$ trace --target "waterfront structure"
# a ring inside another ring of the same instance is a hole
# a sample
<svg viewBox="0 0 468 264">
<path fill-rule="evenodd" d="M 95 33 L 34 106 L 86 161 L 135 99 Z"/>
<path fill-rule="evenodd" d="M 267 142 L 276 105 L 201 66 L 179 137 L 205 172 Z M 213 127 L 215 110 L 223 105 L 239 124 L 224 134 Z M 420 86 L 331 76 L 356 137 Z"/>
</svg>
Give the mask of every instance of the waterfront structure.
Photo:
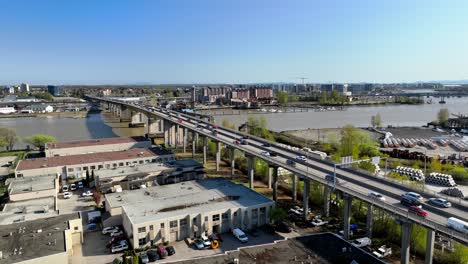
<svg viewBox="0 0 468 264">
<path fill-rule="evenodd" d="M 83 243 L 83 231 L 82 220 L 79 214 L 73 214 L 62 215 L 51 218 L 42 219 L 26 222 L 17 223 L 1 226 L 3 236 L 0 240 L 0 251 L 1 253 L 0 264 L 14 263 L 29 264 L 62 263 L 68 263 L 69 257 L 73 255 L 73 246 Z"/>
<path fill-rule="evenodd" d="M 57 142 L 49 143 L 45 145 L 45 153 L 46 157 L 61 156 L 65 156 L 83 154 L 87 154 L 103 152 L 118 151 L 122 151 L 135 148 L 148 148 L 152 146 L 151 141 L 144 137 L 116 137 L 112 138 L 106 138 L 86 140 L 75 141 L 67 142 Z"/>
<path fill-rule="evenodd" d="M 26 111 L 30 113 L 50 113 L 54 111 L 54 108 L 50 105 L 38 104 L 34 104 L 36 105 L 31 105 L 22 110 L 22 112 Z"/>
<path fill-rule="evenodd" d="M 64 93 L 64 89 L 62 87 L 53 85 L 47 85 L 47 91 L 54 96 L 62 96 L 66 93 Z"/>
<path fill-rule="evenodd" d="M 25 93 L 31 92 L 30 91 L 30 89 L 29 84 L 25 83 L 22 83 L 19 87 L 19 91 Z"/>
<path fill-rule="evenodd" d="M 94 176 L 96 188 L 100 190 L 103 193 L 108 193 L 113 191 L 117 185 L 123 190 L 129 190 L 141 188 L 141 186 L 148 187 L 152 186 L 169 184 L 192 180 L 202 179 L 204 175 L 204 170 L 203 165 L 196 161 L 188 159 L 189 160 L 175 160 L 163 163 L 151 163 L 135 166 L 119 168 L 120 169 L 107 169 L 95 171 Z"/>
<path fill-rule="evenodd" d="M 34 199 L 48 197 L 54 197 L 56 198 L 59 191 L 59 186 L 58 177 L 52 176 L 37 176 L 39 177 L 16 178 L 10 178 L 6 180 L 5 184 L 7 187 L 7 191 L 9 198 L 9 200 L 13 202 Z"/>
<path fill-rule="evenodd" d="M 15 108 L 10 106 L 5 106 L 7 107 L 0 107 L 0 114 L 11 114 L 16 112 Z"/>
<path fill-rule="evenodd" d="M 223 233 L 235 228 L 246 230 L 257 228 L 269 222 L 268 212 L 274 207 L 274 201 L 240 184 L 236 184 L 223 178 L 215 178 L 195 181 L 191 181 L 130 191 L 125 191 L 106 195 L 106 210 L 115 211 L 121 211 L 124 230 L 134 248 L 139 248 L 159 243 L 164 241 L 172 242 L 189 238 L 198 237 L 202 234 Z"/>
<path fill-rule="evenodd" d="M 85 178 L 87 173 L 91 173 L 95 170 L 115 168 L 131 166 L 153 162 L 169 161 L 175 158 L 174 154 L 167 150 L 160 148 L 135 148 L 130 150 L 107 152 L 95 153 L 41 158 L 22 160 L 17 165 L 15 172 L 15 177 L 28 177 L 46 175 L 59 175 L 63 180 L 69 177 L 76 178 Z"/>
</svg>

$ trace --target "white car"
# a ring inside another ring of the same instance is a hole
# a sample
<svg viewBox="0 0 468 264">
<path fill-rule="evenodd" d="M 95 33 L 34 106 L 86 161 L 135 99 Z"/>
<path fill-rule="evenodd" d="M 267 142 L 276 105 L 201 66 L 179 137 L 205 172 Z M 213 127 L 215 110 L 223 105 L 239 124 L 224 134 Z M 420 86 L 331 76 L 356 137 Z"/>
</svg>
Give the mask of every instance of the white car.
<svg viewBox="0 0 468 264">
<path fill-rule="evenodd" d="M 111 250 L 112 253 L 120 252 L 128 249 L 129 247 L 128 248 L 128 243 L 124 240 L 122 241 L 120 241 L 120 243 L 112 247 Z"/>
<path fill-rule="evenodd" d="M 248 238 L 242 230 L 238 228 L 232 230 L 233 234 L 237 239 L 243 243 L 244 243 L 248 242 Z"/>
<path fill-rule="evenodd" d="M 202 242 L 203 240 L 203 244 L 205 247 L 209 247 L 211 246 L 211 242 L 209 238 L 204 235 L 202 235 L 201 238 Z"/>
<path fill-rule="evenodd" d="M 270 153 L 266 151 L 261 152 L 261 154 L 265 156 L 270 156 Z"/>
<path fill-rule="evenodd" d="M 75 184 L 71 184 L 70 186 L 70 190 L 73 191 L 77 189 L 76 185 Z"/>
<path fill-rule="evenodd" d="M 301 155 L 302 156 L 296 156 L 295 159 L 298 160 L 305 161 L 308 159 L 306 157 Z"/>
<path fill-rule="evenodd" d="M 412 200 L 416 200 L 420 202 L 424 201 L 423 200 L 422 196 L 417 193 L 413 192 L 408 192 L 403 194 L 402 193 L 402 197 Z"/>
<path fill-rule="evenodd" d="M 69 191 L 69 189 L 68 185 L 63 185 L 62 188 L 62 192 L 64 192 L 64 193 Z"/>
<path fill-rule="evenodd" d="M 117 230 L 112 231 L 110 234 L 111 238 L 112 237 L 123 235 L 123 231 L 121 231 L 117 229 Z"/>
<path fill-rule="evenodd" d="M 64 192 L 63 196 L 65 198 L 63 199 L 68 199 L 72 197 L 72 193 L 70 192 Z"/>
<path fill-rule="evenodd" d="M 93 191 L 92 193 L 89 189 L 88 191 L 82 193 L 82 196 L 85 197 L 89 197 L 93 196 Z"/>
<path fill-rule="evenodd" d="M 317 218 L 317 219 L 312 220 L 311 223 L 314 227 L 316 227 L 324 225 L 328 223 L 328 221 L 324 221 L 320 219 Z"/>
<path fill-rule="evenodd" d="M 371 239 L 367 237 L 363 237 L 363 238 L 356 239 L 353 243 L 352 241 L 352 245 L 357 247 L 359 248 L 371 245 Z"/>
<path fill-rule="evenodd" d="M 392 254 L 392 250 L 391 248 L 386 246 L 387 245 L 384 245 L 380 247 L 376 250 L 371 253 L 378 258 L 384 258 Z"/>
<path fill-rule="evenodd" d="M 385 197 L 381 194 L 376 192 L 370 192 L 368 195 L 368 196 L 381 201 L 386 201 Z"/>
<path fill-rule="evenodd" d="M 109 234 L 115 231 L 119 231 L 119 228 L 115 226 L 110 226 L 112 227 L 106 227 L 102 229 L 102 234 Z"/>
</svg>

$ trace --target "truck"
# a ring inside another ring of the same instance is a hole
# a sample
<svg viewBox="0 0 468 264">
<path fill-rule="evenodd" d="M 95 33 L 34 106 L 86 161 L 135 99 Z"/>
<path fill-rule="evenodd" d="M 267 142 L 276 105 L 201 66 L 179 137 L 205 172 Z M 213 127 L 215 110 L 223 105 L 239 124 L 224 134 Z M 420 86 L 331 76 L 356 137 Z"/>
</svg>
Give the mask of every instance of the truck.
<svg viewBox="0 0 468 264">
<path fill-rule="evenodd" d="M 464 234 L 468 234 L 468 223 L 464 221 L 454 217 L 450 217 L 449 219 L 448 217 L 447 225 L 448 227 L 453 229 Z"/>
<path fill-rule="evenodd" d="M 357 239 L 351 244 L 359 248 L 365 247 L 371 245 L 371 239 L 367 237 L 365 237 Z"/>
<path fill-rule="evenodd" d="M 376 250 L 371 253 L 378 258 L 384 258 L 392 254 L 392 250 L 391 248 L 386 246 L 387 245 L 383 245 Z"/>
</svg>

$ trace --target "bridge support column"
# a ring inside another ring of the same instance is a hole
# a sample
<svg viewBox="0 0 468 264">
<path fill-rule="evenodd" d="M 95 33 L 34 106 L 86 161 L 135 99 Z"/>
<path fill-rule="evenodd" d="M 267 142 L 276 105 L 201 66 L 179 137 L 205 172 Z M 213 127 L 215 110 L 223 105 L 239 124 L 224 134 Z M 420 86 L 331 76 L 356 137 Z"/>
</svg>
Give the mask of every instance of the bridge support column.
<svg viewBox="0 0 468 264">
<path fill-rule="evenodd" d="M 192 158 L 195 158 L 196 148 L 197 144 L 198 134 L 194 131 L 192 131 Z"/>
<path fill-rule="evenodd" d="M 306 222 L 308 220 L 309 202 L 310 183 L 310 180 L 305 178 L 303 180 L 304 185 L 303 190 L 303 218 Z"/>
<path fill-rule="evenodd" d="M 169 145 L 170 143 L 170 126 L 169 121 L 164 120 L 163 122 L 164 138 L 164 143 L 165 145 Z"/>
<path fill-rule="evenodd" d="M 216 171 L 219 171 L 221 155 L 221 144 L 220 142 L 216 142 Z"/>
<path fill-rule="evenodd" d="M 297 200 L 297 177 L 294 173 L 292 176 L 292 198 L 294 202 Z"/>
<path fill-rule="evenodd" d="M 131 122 L 132 120 L 132 114 L 130 109 L 126 109 L 122 108 L 120 120 L 120 122 Z"/>
<path fill-rule="evenodd" d="M 249 188 L 254 189 L 254 157 L 252 156 L 248 156 L 248 172 L 249 184 Z"/>
<path fill-rule="evenodd" d="M 203 139 L 203 164 L 206 165 L 207 163 L 207 152 L 208 142 L 208 138 L 205 136 Z"/>
<path fill-rule="evenodd" d="M 411 222 L 401 221 L 402 242 L 401 249 L 400 263 L 403 264 L 409 264 L 410 256 L 410 240 L 411 226 Z"/>
<path fill-rule="evenodd" d="M 230 164 L 231 174 L 231 178 L 233 178 L 235 173 L 235 148 L 230 148 Z"/>
<path fill-rule="evenodd" d="M 177 149 L 178 146 L 180 142 L 179 141 L 179 125 L 176 125 L 175 128 L 175 148 Z"/>
<path fill-rule="evenodd" d="M 435 231 L 431 229 L 427 229 L 427 238 L 426 245 L 425 260 L 425 264 L 431 264 L 433 263 L 434 245 L 435 235 Z"/>
<path fill-rule="evenodd" d="M 187 130 L 186 128 L 182 128 L 183 138 L 183 152 L 186 153 L 187 141 Z"/>
<path fill-rule="evenodd" d="M 271 191 L 272 187 L 272 167 L 269 166 L 268 169 L 268 189 L 270 189 Z"/>
<path fill-rule="evenodd" d="M 349 240 L 350 238 L 350 226 L 351 210 L 352 198 L 350 195 L 344 194 L 343 195 L 344 204 L 343 229 L 343 236 L 345 240 Z"/>
<path fill-rule="evenodd" d="M 329 217 L 330 207 L 330 196 L 331 188 L 327 186 L 324 186 L 324 200 L 323 209 L 323 213 L 325 217 Z"/>
<path fill-rule="evenodd" d="M 273 190 L 273 199 L 276 203 L 277 201 L 277 195 L 278 179 L 278 167 L 274 166 L 273 169 L 273 182 L 272 186 Z"/>
<path fill-rule="evenodd" d="M 366 228 L 367 235 L 370 239 L 372 237 L 373 219 L 373 212 L 374 206 L 372 204 L 368 204 L 367 211 Z"/>
</svg>

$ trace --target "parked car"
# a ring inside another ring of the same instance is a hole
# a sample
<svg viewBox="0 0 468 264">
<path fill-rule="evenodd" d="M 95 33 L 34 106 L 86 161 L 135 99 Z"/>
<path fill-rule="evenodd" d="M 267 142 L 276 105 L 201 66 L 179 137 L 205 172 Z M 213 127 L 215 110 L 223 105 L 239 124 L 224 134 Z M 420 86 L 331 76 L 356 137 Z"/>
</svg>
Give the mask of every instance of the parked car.
<svg viewBox="0 0 468 264">
<path fill-rule="evenodd" d="M 383 201 L 385 201 L 386 200 L 384 196 L 382 194 L 375 192 L 370 192 L 368 195 L 368 196 L 373 198 L 376 199 Z"/>
<path fill-rule="evenodd" d="M 70 192 L 64 192 L 63 196 L 65 198 L 63 199 L 68 199 L 72 197 L 72 193 Z"/>
<path fill-rule="evenodd" d="M 120 242 L 120 243 L 112 247 L 111 250 L 112 253 L 120 252 L 128 249 L 129 248 L 128 245 L 127 241 L 123 240 L 121 241 Z"/>
<path fill-rule="evenodd" d="M 405 198 L 420 201 L 418 202 L 422 202 L 423 199 L 422 196 L 417 193 L 413 192 L 408 192 L 401 195 L 403 196 L 401 197 Z"/>
<path fill-rule="evenodd" d="M 69 186 L 67 185 L 63 185 L 62 188 L 62 192 L 64 192 L 64 193 L 69 191 Z"/>
<path fill-rule="evenodd" d="M 392 250 L 391 248 L 386 246 L 387 245 L 384 245 L 380 247 L 376 250 L 371 253 L 378 258 L 384 258 L 392 254 Z"/>
<path fill-rule="evenodd" d="M 243 243 L 244 243 L 248 242 L 248 238 L 242 230 L 238 228 L 236 228 L 232 230 L 233 234 L 237 239 Z"/>
<path fill-rule="evenodd" d="M 307 161 L 307 158 L 305 156 L 301 155 L 300 156 L 296 156 L 295 159 L 298 160 L 303 161 Z"/>
<path fill-rule="evenodd" d="M 82 193 L 82 196 L 85 197 L 89 197 L 93 196 L 93 191 L 92 193 L 89 189 L 88 191 Z"/>
<path fill-rule="evenodd" d="M 168 255 L 168 253 L 164 245 L 160 245 L 157 247 L 157 251 L 159 255 L 161 258 L 162 259 L 166 258 Z"/>
<path fill-rule="evenodd" d="M 403 197 L 401 200 L 401 204 L 405 205 L 406 206 L 415 206 L 421 208 L 422 208 L 422 205 L 420 201 L 409 198 Z"/>
<path fill-rule="evenodd" d="M 290 159 L 289 158 L 286 162 L 288 166 L 289 165 L 293 167 L 297 166 L 296 165 L 296 162 Z"/>
<path fill-rule="evenodd" d="M 352 242 L 352 245 L 357 247 L 360 248 L 371 245 L 371 239 L 367 237 L 363 237 L 363 238 L 356 239 L 356 240 Z"/>
<path fill-rule="evenodd" d="M 153 262 L 159 260 L 160 258 L 159 253 L 158 255 L 157 251 L 153 250 L 149 250 L 147 253 L 147 255 L 149 259 L 150 262 Z"/>
<path fill-rule="evenodd" d="M 110 235 L 112 237 L 123 235 L 123 231 L 119 230 L 115 230 L 111 232 Z"/>
<path fill-rule="evenodd" d="M 172 246 L 168 246 L 167 245 L 166 250 L 169 256 L 171 256 L 175 254 L 176 253 L 174 247 Z"/>
<path fill-rule="evenodd" d="M 74 183 L 70 185 L 70 190 L 73 191 L 77 189 L 76 185 Z"/>
<path fill-rule="evenodd" d="M 292 228 L 286 223 L 282 221 L 275 224 L 275 230 L 282 233 L 288 233 L 292 232 Z"/>
<path fill-rule="evenodd" d="M 451 207 L 451 203 L 448 201 L 444 199 L 440 198 L 431 198 L 427 201 L 432 204 L 437 206 L 447 208 Z"/>
<path fill-rule="evenodd" d="M 110 227 L 106 227 L 102 229 L 102 234 L 109 234 L 115 231 L 117 231 L 120 229 L 116 226 L 112 226 Z"/>
<path fill-rule="evenodd" d="M 210 247 L 211 245 L 211 241 L 208 237 L 203 234 L 202 234 L 201 238 L 205 247 Z"/>
<path fill-rule="evenodd" d="M 84 186 L 82 181 L 78 182 L 77 185 L 78 189 L 82 189 Z"/>
<path fill-rule="evenodd" d="M 149 263 L 150 261 L 148 256 L 146 252 L 144 251 L 143 251 L 139 253 L 139 259 L 140 263 Z"/>
<path fill-rule="evenodd" d="M 468 234 L 468 223 L 464 221 L 454 217 L 450 217 L 449 219 L 448 217 L 447 225 L 448 227 L 453 229 L 464 234 Z"/>
<path fill-rule="evenodd" d="M 427 212 L 422 209 L 422 208 L 415 206 L 410 206 L 408 209 L 408 211 L 416 214 L 422 217 L 426 217 L 427 216 Z"/>
<path fill-rule="evenodd" d="M 328 224 L 328 221 L 324 221 L 318 218 L 314 219 L 311 222 L 312 226 L 316 227 Z"/>
<path fill-rule="evenodd" d="M 198 238 L 193 241 L 193 245 L 198 249 L 204 249 L 205 247 L 203 240 L 199 238 Z"/>
</svg>

